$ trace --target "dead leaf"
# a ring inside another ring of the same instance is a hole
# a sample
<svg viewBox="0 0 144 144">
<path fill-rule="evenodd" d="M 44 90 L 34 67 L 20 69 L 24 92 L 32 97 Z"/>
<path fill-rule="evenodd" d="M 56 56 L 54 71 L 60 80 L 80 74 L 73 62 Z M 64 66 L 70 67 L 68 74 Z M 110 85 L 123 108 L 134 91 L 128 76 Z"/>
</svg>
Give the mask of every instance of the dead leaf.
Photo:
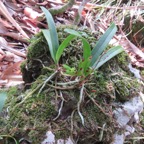
<svg viewBox="0 0 144 144">
<path fill-rule="evenodd" d="M 2 81 L 3 80 L 6 79 L 10 79 L 15 76 L 19 74 L 21 75 L 20 68 L 20 64 L 21 66 L 22 61 L 20 61 L 13 64 L 13 65 L 8 67 L 3 73 L 1 76 Z"/>
</svg>

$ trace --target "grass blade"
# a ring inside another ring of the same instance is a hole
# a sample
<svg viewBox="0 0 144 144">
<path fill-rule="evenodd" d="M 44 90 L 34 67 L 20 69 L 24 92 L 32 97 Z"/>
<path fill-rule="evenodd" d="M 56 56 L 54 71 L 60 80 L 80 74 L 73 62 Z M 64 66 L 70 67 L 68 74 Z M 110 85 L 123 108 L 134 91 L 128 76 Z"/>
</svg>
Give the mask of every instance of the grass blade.
<svg viewBox="0 0 144 144">
<path fill-rule="evenodd" d="M 105 34 L 103 34 L 103 35 L 99 40 L 94 48 L 93 47 L 92 53 L 91 66 L 93 66 L 99 57 L 105 49 L 108 44 L 116 32 L 117 31 L 117 27 L 116 26 L 113 22 L 110 27 L 106 30 Z"/>
<path fill-rule="evenodd" d="M 5 92 L 0 92 L 0 112 L 1 112 L 4 105 L 5 101 L 7 97 L 7 93 Z"/>
<path fill-rule="evenodd" d="M 58 49 L 56 55 L 56 62 L 58 63 L 59 60 L 64 50 L 68 45 L 70 41 L 76 37 L 75 35 L 69 35 L 61 44 Z"/>
<path fill-rule="evenodd" d="M 105 63 L 115 56 L 124 51 L 122 47 L 121 46 L 117 46 L 115 47 L 114 47 L 110 49 L 106 52 L 107 53 L 103 55 L 97 63 L 94 64 L 96 65 L 93 65 L 94 70 L 95 69 L 98 69 L 100 67 Z"/>
<path fill-rule="evenodd" d="M 58 50 L 59 45 L 58 36 L 55 25 L 52 15 L 50 13 L 46 8 L 42 7 L 41 8 L 44 13 L 45 14 L 48 25 L 49 26 L 50 38 L 52 45 L 52 49 L 49 50 L 52 51 L 52 50 L 54 51 L 50 53 L 53 53 L 54 61 L 56 62 L 55 58 L 57 50 Z"/>
</svg>

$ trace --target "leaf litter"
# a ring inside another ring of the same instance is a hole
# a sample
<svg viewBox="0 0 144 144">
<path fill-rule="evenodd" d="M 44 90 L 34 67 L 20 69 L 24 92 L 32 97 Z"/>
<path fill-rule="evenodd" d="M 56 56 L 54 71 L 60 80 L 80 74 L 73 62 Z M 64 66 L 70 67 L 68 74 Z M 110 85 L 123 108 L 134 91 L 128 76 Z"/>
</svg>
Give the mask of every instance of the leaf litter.
<svg viewBox="0 0 144 144">
<path fill-rule="evenodd" d="M 38 3 L 33 1 L 29 2 L 17 1 L 13 1 L 13 3 L 0 3 L 0 10 L 7 13 L 2 15 L 8 19 L 0 18 L 2 24 L 8 31 L 1 32 L 0 28 L 0 35 L 6 38 L 6 42 L 8 45 L 2 43 L 3 47 L 0 47 L 0 78 L 1 76 L 0 85 L 2 87 L 8 87 L 17 84 L 23 83 L 22 76 L 19 68 L 20 64 L 25 58 L 26 52 L 27 50 L 22 51 L 22 53 L 20 49 L 15 49 L 15 47 L 9 47 L 10 41 L 9 37 L 11 37 L 15 44 L 18 42 L 26 49 L 29 43 L 25 38 L 31 37 L 35 34 L 39 32 L 41 27 L 47 28 L 45 27 L 47 26 L 43 23 L 43 19 L 39 19 L 42 14 L 40 10 L 34 7 L 34 5 L 43 5 L 49 8 L 52 7 L 62 6 L 63 2 L 58 0 L 54 1 L 53 0 L 49 0 L 44 3 Z M 87 3 L 84 8 L 82 17 L 80 22 L 81 26 L 85 23 L 85 27 L 86 26 L 90 27 L 93 31 L 100 30 L 105 31 L 110 21 L 114 19 L 117 21 L 117 26 L 122 24 L 116 20 L 116 16 L 119 14 L 119 10 L 132 11 L 136 8 L 142 10 L 144 6 L 140 5 L 136 5 L 137 0 L 133 2 L 133 6 L 130 2 L 130 5 L 125 7 L 123 5 L 121 8 L 121 0 L 117 6 L 112 5 L 106 6 L 102 4 L 91 3 Z M 120 108 L 114 111 L 118 118 L 122 118 L 122 120 L 116 119 L 120 126 L 122 122 L 125 122 L 125 126 L 129 122 L 133 123 L 134 122 L 139 123 L 139 114 L 141 113 L 143 105 L 139 97 L 136 97 L 127 102 L 123 104 L 119 104 Z M 141 78 L 139 71 L 131 67 L 131 63 L 135 67 L 139 67 L 144 68 L 143 52 L 129 40 L 126 38 L 122 40 L 118 38 L 117 40 L 125 49 L 131 59 L 130 69 L 134 74 L 137 78 Z M 73 19 L 76 12 L 75 11 L 79 8 L 80 2 L 76 2 L 71 11 L 67 11 L 56 18 L 57 23 L 62 22 L 63 24 L 72 23 L 72 19 Z M 120 135 L 115 134 L 115 139 L 114 144 L 119 144 L 123 143 L 126 135 L 133 133 L 135 127 L 131 126 L 132 127 L 126 127 L 126 131 L 124 134 Z M 97 22 L 93 20 L 95 18 L 98 8 L 103 8 L 104 10 L 102 14 L 97 18 Z M 24 10 L 23 5 L 31 6 L 24 9 L 29 9 L 28 12 L 22 11 Z M 116 14 L 114 18 L 111 18 L 114 16 L 109 14 L 112 10 Z M 5 9 L 10 9 L 14 11 L 12 15 Z M 125 37 L 125 33 L 121 32 L 122 37 Z M 53 132 L 47 132 L 47 137 L 50 136 L 48 135 Z M 18 15 L 16 15 L 17 11 L 15 10 L 20 10 Z M 140 106 L 139 108 L 135 108 L 132 106 Z M 19 34 L 21 38 L 15 36 Z M 15 21 L 12 17 L 16 17 Z M 68 17 L 68 21 L 64 20 Z M 14 6 L 19 6 L 20 8 L 16 7 Z M 26 14 L 30 12 L 32 14 Z M 131 117 L 127 117 L 128 114 Z M 12 35 L 12 33 L 15 34 L 16 35 Z M 124 116 L 126 118 L 123 120 Z"/>
</svg>

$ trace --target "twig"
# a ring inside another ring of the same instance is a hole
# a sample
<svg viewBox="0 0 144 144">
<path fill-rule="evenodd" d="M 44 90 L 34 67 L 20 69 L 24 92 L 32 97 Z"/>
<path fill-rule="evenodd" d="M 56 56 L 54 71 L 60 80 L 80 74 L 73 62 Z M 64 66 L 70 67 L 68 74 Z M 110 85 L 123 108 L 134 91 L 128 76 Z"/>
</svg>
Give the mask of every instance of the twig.
<svg viewBox="0 0 144 144">
<path fill-rule="evenodd" d="M 5 45 L 0 42 L 0 48 L 3 48 L 15 54 L 16 55 L 26 58 L 26 54 L 24 54 L 24 53 L 14 49 L 10 47 Z"/>
<path fill-rule="evenodd" d="M 27 40 L 21 35 L 17 33 L 12 32 L 8 32 L 2 33 L 0 31 L 0 35 L 4 36 L 8 36 L 19 41 L 26 43 L 28 43 L 28 40 Z"/>
<path fill-rule="evenodd" d="M 137 6 L 126 6 L 122 7 L 112 6 L 98 5 L 100 4 L 87 3 L 84 8 L 88 10 L 99 8 L 98 9 L 100 8 L 113 9 L 128 10 L 142 9 L 143 11 L 144 7 L 143 5 Z M 57 2 L 58 1 L 48 0 L 46 1 L 57 4 L 63 5 L 63 3 L 59 1 Z M 77 6 L 81 5 L 82 2 L 80 2 L 76 1 L 74 6 L 73 7 L 77 9 L 80 8 Z"/>
<path fill-rule="evenodd" d="M 57 85 L 61 85 L 64 86 L 65 84 L 65 86 L 73 84 L 76 84 L 80 81 L 77 79 L 74 81 L 65 82 L 63 83 L 64 82 L 58 83 L 57 84 Z"/>
<path fill-rule="evenodd" d="M 133 52 L 139 56 L 143 59 L 144 59 L 144 53 L 137 47 L 131 42 L 129 40 L 124 33 L 121 28 L 120 26 L 119 28 L 122 35 L 125 39 L 122 41 L 121 39 L 120 43 L 124 48 L 126 43 L 127 43 L 129 48 L 131 48 Z M 125 43 L 122 42 L 125 41 Z"/>
<path fill-rule="evenodd" d="M 51 84 L 46 84 L 49 86 L 56 89 L 63 90 L 74 89 L 75 87 L 75 85 L 73 86 L 62 87 L 50 85 Z"/>
</svg>

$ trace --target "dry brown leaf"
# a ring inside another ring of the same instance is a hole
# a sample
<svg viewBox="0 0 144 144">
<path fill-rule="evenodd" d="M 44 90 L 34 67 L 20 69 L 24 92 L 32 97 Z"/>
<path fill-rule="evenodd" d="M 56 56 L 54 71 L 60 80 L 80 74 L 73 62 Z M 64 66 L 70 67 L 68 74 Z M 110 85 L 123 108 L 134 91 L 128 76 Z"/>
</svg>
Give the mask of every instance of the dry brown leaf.
<svg viewBox="0 0 144 144">
<path fill-rule="evenodd" d="M 14 49 L 0 42 L 0 47 L 5 49 L 15 54 L 24 58 L 26 58 L 26 54 L 24 54 L 24 53 Z"/>
<path fill-rule="evenodd" d="M 40 17 L 42 15 L 32 9 L 28 7 L 25 7 L 24 12 L 25 15 L 30 18 L 34 21 L 36 21 L 38 17 Z"/>
<path fill-rule="evenodd" d="M 14 29 L 14 28 L 10 23 L 5 20 L 0 18 L 0 23 L 5 27 L 12 29 Z"/>
<path fill-rule="evenodd" d="M 12 38 L 21 42 L 27 43 L 28 41 L 21 35 L 19 34 L 21 33 L 8 32 L 1 32 L 0 30 L 0 35 L 3 36 L 7 36 Z"/>
<path fill-rule="evenodd" d="M 0 10 L 3 15 L 13 24 L 13 26 L 17 28 L 17 29 L 24 37 L 29 39 L 29 37 L 23 30 L 19 25 L 13 18 L 8 11 L 3 3 L 0 1 Z"/>
<path fill-rule="evenodd" d="M 20 61 L 15 63 L 11 66 L 10 66 L 2 73 L 1 78 L 2 80 L 14 78 L 13 77 L 20 74 L 21 76 L 20 68 L 20 64 L 21 66 L 22 61 Z"/>
<path fill-rule="evenodd" d="M 124 34 L 124 33 L 121 29 L 121 33 L 123 37 L 120 41 L 119 39 L 120 46 L 121 44 L 125 50 L 126 50 L 129 55 L 129 56 L 131 59 L 132 63 L 138 66 L 139 67 L 144 67 L 144 53 L 129 40 L 128 39 Z"/>
</svg>

